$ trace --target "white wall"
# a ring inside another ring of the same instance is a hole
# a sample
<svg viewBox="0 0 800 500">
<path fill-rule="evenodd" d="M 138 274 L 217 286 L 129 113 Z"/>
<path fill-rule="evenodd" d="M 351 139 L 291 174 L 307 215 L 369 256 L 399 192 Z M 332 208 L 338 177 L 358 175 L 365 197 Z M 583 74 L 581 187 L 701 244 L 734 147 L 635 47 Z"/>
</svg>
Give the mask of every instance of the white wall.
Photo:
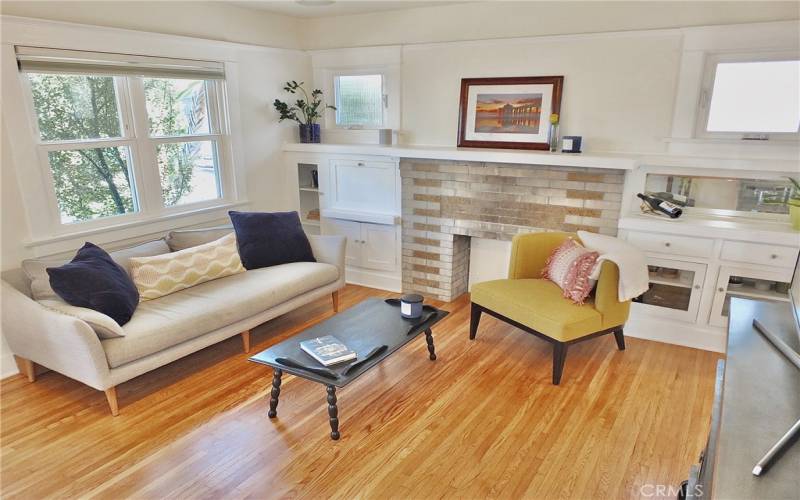
<svg viewBox="0 0 800 500">
<path fill-rule="evenodd" d="M 566 34 L 588 33 L 760 22 L 800 18 L 800 2 L 734 2 L 698 1 L 683 2 L 655 1 L 638 2 L 590 1 L 553 1 L 547 2 L 525 1 L 498 2 L 492 1 L 455 4 L 330 18 L 309 19 L 303 22 L 304 35 L 302 42 L 304 48 L 314 49 L 437 42 L 461 40 L 476 40 Z"/>
<path fill-rule="evenodd" d="M 300 19 L 241 7 L 227 2 L 145 1 L 4 1 L 0 2 L 0 14 L 35 18 L 186 36 L 205 39 L 287 48 L 299 48 L 301 40 Z"/>
<path fill-rule="evenodd" d="M 561 135 L 580 135 L 584 137 L 584 151 L 661 152 L 664 148 L 661 138 L 669 135 L 681 50 L 681 35 L 677 32 L 660 33 L 640 32 L 619 34 L 535 38 L 522 40 L 447 43 L 404 47 L 402 71 L 404 97 L 402 108 L 402 142 L 431 145 L 456 145 L 460 82 L 462 78 L 475 77 L 564 75 L 564 82 L 561 112 Z"/>
</svg>

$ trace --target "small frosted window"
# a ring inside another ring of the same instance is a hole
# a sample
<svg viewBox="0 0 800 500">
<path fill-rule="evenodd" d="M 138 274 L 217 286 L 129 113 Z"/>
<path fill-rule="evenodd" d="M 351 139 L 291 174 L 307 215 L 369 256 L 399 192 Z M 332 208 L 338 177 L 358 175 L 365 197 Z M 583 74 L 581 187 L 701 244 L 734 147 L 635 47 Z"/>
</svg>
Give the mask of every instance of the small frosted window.
<svg viewBox="0 0 800 500">
<path fill-rule="evenodd" d="M 352 75 L 337 77 L 335 84 L 336 125 L 346 127 L 350 126 L 373 127 L 381 127 L 383 123 L 383 80 L 382 75 Z"/>
<path fill-rule="evenodd" d="M 764 61 L 754 62 L 721 63 L 717 65 L 708 117 L 707 131 L 712 132 L 792 133 L 796 133 L 800 124 L 800 61 Z"/>
</svg>

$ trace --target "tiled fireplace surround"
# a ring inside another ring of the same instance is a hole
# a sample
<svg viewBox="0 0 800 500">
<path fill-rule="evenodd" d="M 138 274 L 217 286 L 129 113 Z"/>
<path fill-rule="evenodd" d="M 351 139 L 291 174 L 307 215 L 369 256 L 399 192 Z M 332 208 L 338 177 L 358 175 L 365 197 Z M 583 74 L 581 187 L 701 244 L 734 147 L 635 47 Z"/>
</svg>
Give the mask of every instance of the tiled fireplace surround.
<svg viewBox="0 0 800 500">
<path fill-rule="evenodd" d="M 431 160 L 401 160 L 402 189 L 402 272 L 404 292 L 414 292 L 449 302 L 467 291 L 469 268 L 470 237 L 500 240 L 509 240 L 517 233 L 549 230 L 576 231 L 581 229 L 616 236 L 624 179 L 624 170 L 618 170 Z"/>
</svg>

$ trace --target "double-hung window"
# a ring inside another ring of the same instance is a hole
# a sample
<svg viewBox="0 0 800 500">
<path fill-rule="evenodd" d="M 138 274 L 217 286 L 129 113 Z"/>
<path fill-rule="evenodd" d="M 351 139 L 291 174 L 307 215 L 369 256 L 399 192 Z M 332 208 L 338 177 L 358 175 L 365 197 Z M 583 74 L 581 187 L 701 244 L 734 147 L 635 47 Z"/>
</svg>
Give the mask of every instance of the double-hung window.
<svg viewBox="0 0 800 500">
<path fill-rule="evenodd" d="M 224 69 L 223 63 L 23 47 L 16 47 L 17 57 L 25 88 L 29 89 L 29 100 L 36 143 L 47 189 L 56 232 L 74 232 L 74 225 L 99 226 L 141 220 L 218 205 L 234 199 L 228 136 L 225 126 Z"/>
</svg>

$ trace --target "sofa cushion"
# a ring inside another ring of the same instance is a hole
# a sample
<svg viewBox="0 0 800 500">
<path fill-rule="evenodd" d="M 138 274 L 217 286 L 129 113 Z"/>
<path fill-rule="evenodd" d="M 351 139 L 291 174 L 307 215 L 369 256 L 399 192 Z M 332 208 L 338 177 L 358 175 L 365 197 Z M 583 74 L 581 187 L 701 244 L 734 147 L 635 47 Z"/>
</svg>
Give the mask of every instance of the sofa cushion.
<svg viewBox="0 0 800 500">
<path fill-rule="evenodd" d="M 61 300 L 52 288 L 45 268 L 59 266 L 67 262 L 67 259 L 59 259 L 46 258 L 42 259 L 28 259 L 23 261 L 21 266 L 30 282 L 31 296 L 36 300 Z M 110 257 L 127 272 L 129 265 L 129 259 L 133 257 L 148 256 L 163 254 L 171 251 L 163 239 L 159 239 L 108 253 Z"/>
<path fill-rule="evenodd" d="M 206 282 L 225 277 L 245 271 L 238 253 L 235 234 L 231 233 L 217 240 L 182 250 L 155 256 L 130 258 L 130 275 L 139 292 L 142 301 L 154 299 Z"/>
<path fill-rule="evenodd" d="M 231 225 L 208 228 L 170 231 L 165 238 L 167 244 L 172 251 L 178 251 L 214 241 L 233 232 L 233 228 Z"/>
<path fill-rule="evenodd" d="M 240 257 L 245 268 L 249 270 L 295 262 L 314 262 L 315 260 L 309 241 L 303 229 L 297 212 L 277 212 L 273 213 L 257 212 L 244 212 L 230 211 L 229 214 L 236 233 Z"/>
<path fill-rule="evenodd" d="M 338 268 L 330 264 L 305 262 L 287 264 L 249 271 L 198 285 L 160 298 L 142 303 L 129 323 L 124 326 L 125 337 L 102 341 L 110 367 L 117 367 L 253 316 L 302 294 L 334 282 L 339 278 Z"/>
<path fill-rule="evenodd" d="M 128 273 L 101 248 L 87 241 L 70 262 L 58 267 L 50 267 L 45 270 L 50 277 L 51 286 L 58 296 L 71 305 L 96 310 L 110 317 L 122 326 L 129 321 L 139 302 L 139 294 Z"/>
</svg>

